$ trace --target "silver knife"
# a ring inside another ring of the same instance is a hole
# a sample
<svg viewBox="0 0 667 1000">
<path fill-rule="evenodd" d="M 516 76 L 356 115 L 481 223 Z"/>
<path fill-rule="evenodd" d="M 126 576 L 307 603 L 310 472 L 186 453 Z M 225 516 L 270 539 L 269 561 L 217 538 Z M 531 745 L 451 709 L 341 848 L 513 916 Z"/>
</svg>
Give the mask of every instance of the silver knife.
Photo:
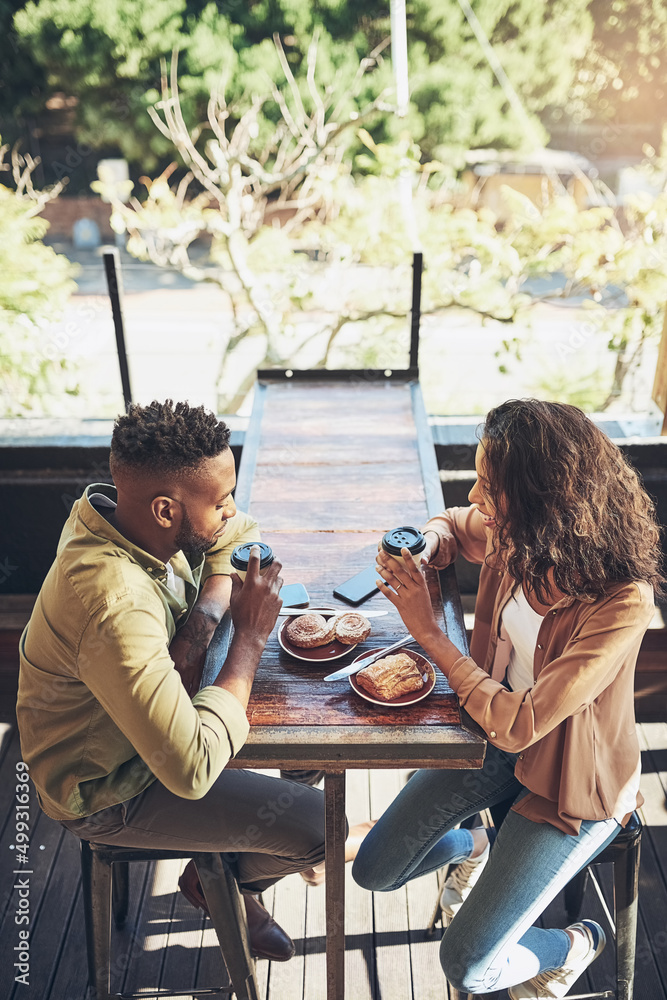
<svg viewBox="0 0 667 1000">
<path fill-rule="evenodd" d="M 334 681 L 348 676 L 355 673 L 403 646 L 414 640 L 410 634 L 398 640 L 389 646 L 379 651 L 354 662 L 343 668 L 323 678 L 326 681 Z"/>
<path fill-rule="evenodd" d="M 357 613 L 362 615 L 367 618 L 371 618 L 384 616 L 388 614 L 390 610 L 381 610 L 359 611 L 353 608 L 348 610 L 344 609 L 318 608 L 288 608 L 283 607 L 279 612 L 281 616 L 286 615 L 295 616 L 318 613 L 325 615 L 341 615 L 351 613 Z"/>
</svg>

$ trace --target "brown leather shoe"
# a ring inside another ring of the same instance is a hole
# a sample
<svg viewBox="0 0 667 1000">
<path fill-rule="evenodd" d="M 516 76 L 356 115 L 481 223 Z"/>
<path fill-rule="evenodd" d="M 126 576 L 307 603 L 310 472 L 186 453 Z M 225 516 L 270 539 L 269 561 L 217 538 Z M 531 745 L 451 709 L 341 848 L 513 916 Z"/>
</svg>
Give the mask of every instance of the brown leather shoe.
<svg viewBox="0 0 667 1000">
<path fill-rule="evenodd" d="M 289 936 L 272 917 L 261 902 L 260 895 L 243 895 L 246 912 L 252 955 L 280 962 L 290 960 L 295 953 L 295 944 Z"/>
<path fill-rule="evenodd" d="M 295 952 L 294 942 L 271 916 L 262 904 L 258 895 L 243 895 L 249 934 L 251 952 L 254 958 L 264 958 L 274 961 L 287 961 L 292 958 Z M 179 888 L 188 901 L 195 907 L 203 910 L 210 916 L 200 884 L 195 864 L 192 860 L 186 867 L 178 882 Z"/>
</svg>

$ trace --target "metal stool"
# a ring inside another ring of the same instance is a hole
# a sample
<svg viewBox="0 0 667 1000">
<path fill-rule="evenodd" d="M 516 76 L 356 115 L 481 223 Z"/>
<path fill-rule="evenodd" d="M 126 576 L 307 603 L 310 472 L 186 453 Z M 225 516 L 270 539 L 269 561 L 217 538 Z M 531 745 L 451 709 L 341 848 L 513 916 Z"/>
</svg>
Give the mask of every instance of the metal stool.
<svg viewBox="0 0 667 1000">
<path fill-rule="evenodd" d="M 122 848 L 80 840 L 81 862 L 89 981 L 95 1000 L 114 1000 L 119 997 L 130 1000 L 147 994 L 110 994 L 111 959 L 111 914 L 117 927 L 121 927 L 127 917 L 129 897 L 129 862 L 190 858 L 194 860 L 225 965 L 232 985 L 227 987 L 195 989 L 197 996 L 235 994 L 238 1000 L 258 1000 L 254 963 L 251 956 L 245 915 L 236 881 L 220 854 Z M 183 996 L 183 989 L 175 991 L 156 991 L 160 997 Z"/>
<path fill-rule="evenodd" d="M 564 901 L 568 920 L 573 923 L 579 919 L 587 882 L 591 878 L 612 931 L 616 945 L 616 990 L 599 992 L 585 995 L 591 998 L 613 998 L 617 1000 L 633 1000 L 636 948 L 636 938 L 638 907 L 638 887 L 641 840 L 643 829 L 639 816 L 633 811 L 631 818 L 607 847 L 564 888 Z M 593 868 L 605 862 L 613 864 L 613 916 L 609 911 Z"/>
<path fill-rule="evenodd" d="M 597 992 L 572 995 L 573 1000 L 633 1000 L 638 902 L 638 887 L 641 839 L 643 827 L 638 814 L 634 811 L 629 821 L 619 832 L 614 840 L 568 883 L 564 890 L 564 903 L 569 923 L 577 922 L 580 914 L 588 879 L 591 878 L 616 943 L 616 989 Z M 609 912 L 593 868 L 604 863 L 613 863 L 613 915 Z M 462 1000 L 466 995 L 449 985 L 450 1000 Z"/>
</svg>

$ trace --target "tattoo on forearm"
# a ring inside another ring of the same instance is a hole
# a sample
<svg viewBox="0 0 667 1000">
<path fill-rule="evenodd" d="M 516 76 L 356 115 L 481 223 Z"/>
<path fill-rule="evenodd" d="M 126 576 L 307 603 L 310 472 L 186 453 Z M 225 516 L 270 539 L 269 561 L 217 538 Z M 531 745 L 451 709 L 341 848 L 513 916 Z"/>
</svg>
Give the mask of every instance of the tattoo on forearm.
<svg viewBox="0 0 667 1000">
<path fill-rule="evenodd" d="M 193 616 L 200 615 L 215 623 L 216 626 L 221 622 L 221 616 L 213 611 L 206 609 L 206 608 L 195 605 L 191 613 L 189 621 L 193 620 Z"/>
<path fill-rule="evenodd" d="M 205 621 L 201 621 L 191 619 L 181 632 L 179 637 L 188 642 L 189 646 L 187 653 L 187 661 L 191 662 L 199 657 L 201 653 L 205 653 L 209 646 L 212 634 L 209 624 Z"/>
</svg>

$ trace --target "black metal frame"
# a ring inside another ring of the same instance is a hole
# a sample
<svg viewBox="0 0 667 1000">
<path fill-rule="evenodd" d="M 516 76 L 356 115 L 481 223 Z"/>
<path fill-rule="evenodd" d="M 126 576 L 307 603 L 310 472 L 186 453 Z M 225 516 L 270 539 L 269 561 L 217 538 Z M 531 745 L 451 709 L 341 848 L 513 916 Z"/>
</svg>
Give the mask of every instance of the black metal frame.
<svg viewBox="0 0 667 1000">
<path fill-rule="evenodd" d="M 389 379 L 395 381 L 417 380 L 419 376 L 418 363 L 421 310 L 421 283 L 423 267 L 423 255 L 419 252 L 413 254 L 413 274 L 410 329 L 409 365 L 408 369 L 347 369 L 335 370 L 315 368 L 306 370 L 290 369 L 260 369 L 257 374 L 258 380 L 279 379 L 347 380 L 360 379 L 364 381 Z M 112 313 L 125 408 L 129 410 L 132 400 L 129 367 L 125 341 L 121 291 L 122 283 L 119 252 L 116 247 L 104 247 L 103 252 L 103 261 Z"/>
<path fill-rule="evenodd" d="M 417 381 L 419 376 L 418 368 L 410 368 L 404 369 L 328 369 L 322 368 L 304 369 L 280 368 L 258 369 L 257 374 L 258 382 L 303 381 L 318 382 L 359 382 L 360 384 L 388 382 L 404 382 Z"/>
<path fill-rule="evenodd" d="M 103 260 L 112 312 L 120 371 L 125 407 L 127 411 L 132 402 L 132 397 L 129 370 L 124 333 L 124 323 L 121 296 L 121 276 L 119 254 L 117 249 L 113 247 L 104 247 L 103 252 Z"/>
</svg>

